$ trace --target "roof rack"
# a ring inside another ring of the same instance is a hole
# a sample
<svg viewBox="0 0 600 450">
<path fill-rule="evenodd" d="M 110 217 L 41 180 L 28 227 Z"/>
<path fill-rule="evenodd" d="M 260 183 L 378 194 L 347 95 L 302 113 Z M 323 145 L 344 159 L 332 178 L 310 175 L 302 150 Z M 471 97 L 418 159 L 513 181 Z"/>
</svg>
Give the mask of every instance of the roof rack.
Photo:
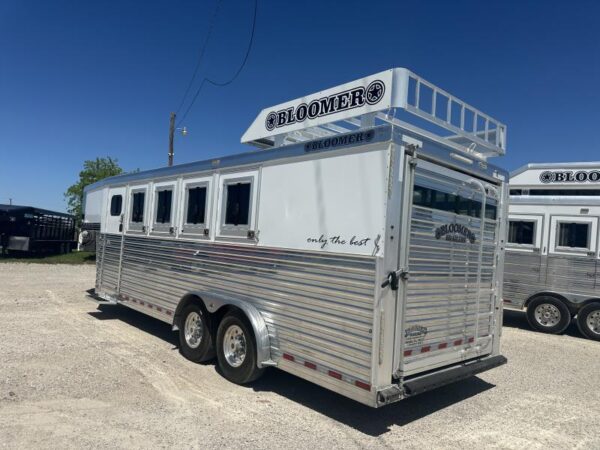
<svg viewBox="0 0 600 450">
<path fill-rule="evenodd" d="M 404 68 L 395 68 L 386 71 L 262 110 L 242 137 L 241 142 L 251 144 L 260 148 L 272 148 L 335 135 L 386 123 L 400 126 L 410 131 L 443 143 L 455 149 L 484 159 L 505 154 L 507 127 L 500 122 Z"/>
</svg>

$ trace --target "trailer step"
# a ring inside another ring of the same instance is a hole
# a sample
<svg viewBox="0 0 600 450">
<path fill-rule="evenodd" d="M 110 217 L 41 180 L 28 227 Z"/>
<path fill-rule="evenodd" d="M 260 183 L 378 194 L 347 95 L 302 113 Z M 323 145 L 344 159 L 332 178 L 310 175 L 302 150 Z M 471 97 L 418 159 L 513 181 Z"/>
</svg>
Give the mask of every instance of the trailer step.
<svg viewBox="0 0 600 450">
<path fill-rule="evenodd" d="M 100 305 L 107 304 L 111 305 L 115 305 L 119 303 L 116 300 L 111 297 L 105 297 L 98 295 L 95 291 L 95 289 L 90 289 L 86 291 L 87 293 L 87 298 L 95 302 Z"/>
<path fill-rule="evenodd" d="M 471 363 L 458 366 L 443 371 L 437 372 L 407 381 L 403 384 L 405 397 L 416 395 L 460 380 L 465 379 L 485 371 L 507 363 L 506 357 L 499 355 Z"/>
</svg>

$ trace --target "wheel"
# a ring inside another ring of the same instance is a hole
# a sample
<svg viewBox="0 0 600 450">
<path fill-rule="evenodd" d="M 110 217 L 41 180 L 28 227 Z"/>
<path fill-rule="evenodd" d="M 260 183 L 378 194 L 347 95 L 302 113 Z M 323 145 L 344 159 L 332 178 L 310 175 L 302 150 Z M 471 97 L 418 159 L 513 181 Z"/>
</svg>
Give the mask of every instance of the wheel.
<svg viewBox="0 0 600 450">
<path fill-rule="evenodd" d="M 590 339 L 596 340 L 600 340 L 600 303 L 596 302 L 585 305 L 578 313 L 577 318 L 577 323 L 580 330 L 583 335 Z"/>
<path fill-rule="evenodd" d="M 185 307 L 181 315 L 179 330 L 180 351 L 183 356 L 192 361 L 197 363 L 206 361 L 214 358 L 215 353 L 209 326 L 206 317 L 206 315 L 202 308 L 197 304 L 192 303 Z"/>
<path fill-rule="evenodd" d="M 245 318 L 240 314 L 228 314 L 222 320 L 218 328 L 216 350 L 219 366 L 225 378 L 237 384 L 247 384 L 259 378 L 263 373 L 265 369 L 257 367 L 257 358 L 256 345 L 253 333 L 250 326 Z"/>
<path fill-rule="evenodd" d="M 531 301 L 527 308 L 527 318 L 531 327 L 538 331 L 554 334 L 558 334 L 563 332 L 567 328 L 571 321 L 571 315 L 569 310 L 563 302 L 554 297 L 540 297 Z"/>
</svg>

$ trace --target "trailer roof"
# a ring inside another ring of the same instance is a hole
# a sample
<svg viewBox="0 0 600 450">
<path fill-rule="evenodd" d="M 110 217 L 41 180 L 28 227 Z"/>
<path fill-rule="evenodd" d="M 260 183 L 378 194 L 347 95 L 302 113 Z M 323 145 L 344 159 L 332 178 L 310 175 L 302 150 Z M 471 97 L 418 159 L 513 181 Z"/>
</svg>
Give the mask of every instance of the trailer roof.
<svg viewBox="0 0 600 450">
<path fill-rule="evenodd" d="M 588 162 L 572 162 L 540 163 L 530 163 L 520 167 L 509 173 L 511 178 L 529 170 L 544 169 L 600 169 L 600 161 L 592 161 Z"/>
<path fill-rule="evenodd" d="M 342 147 L 331 146 L 314 151 L 310 149 L 310 143 L 302 143 L 263 150 L 254 150 L 223 157 L 186 163 L 177 165 L 118 175 L 106 178 L 85 187 L 84 194 L 107 185 L 119 185 L 136 182 L 144 182 L 161 178 L 168 178 L 179 175 L 206 172 L 244 166 L 249 166 L 275 160 L 304 156 L 308 153 L 320 153 L 364 145 L 364 141 L 351 143 L 349 139 Z M 394 139 L 400 135 L 405 135 L 421 139 L 425 147 L 431 149 L 435 147 L 440 151 L 441 146 L 439 141 L 403 128 L 394 130 L 390 124 L 386 123 L 372 128 L 361 130 L 362 134 L 369 135 L 369 144 L 387 141 Z M 499 173 L 507 177 L 508 173 L 503 169 L 495 165 L 487 163 L 478 166 L 477 170 L 488 174 Z M 468 165 L 473 162 L 467 158 L 466 163 L 459 160 L 452 160 L 456 164 L 467 164 L 472 171 L 474 167 Z M 319 140 L 317 139 L 313 142 L 320 143 L 333 139 L 333 138 L 326 138 Z M 344 135 L 336 135 L 334 138 L 342 142 Z M 357 135 L 356 131 L 344 134 L 349 137 Z"/>
<path fill-rule="evenodd" d="M 66 213 L 49 210 L 34 207 L 30 206 L 14 205 L 0 204 L 0 211 L 16 213 L 25 213 L 29 212 L 33 213 L 48 214 L 65 217 L 74 217 L 71 215 Z"/>
</svg>

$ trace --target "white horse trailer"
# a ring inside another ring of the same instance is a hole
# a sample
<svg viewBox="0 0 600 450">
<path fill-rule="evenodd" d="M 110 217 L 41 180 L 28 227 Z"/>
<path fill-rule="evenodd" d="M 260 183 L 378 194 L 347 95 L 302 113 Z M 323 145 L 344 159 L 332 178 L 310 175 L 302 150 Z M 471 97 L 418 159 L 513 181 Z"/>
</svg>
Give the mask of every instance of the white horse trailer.
<svg viewBox="0 0 600 450">
<path fill-rule="evenodd" d="M 582 163 L 530 164 L 511 173 L 510 186 L 509 227 L 505 267 L 504 301 L 507 308 L 526 309 L 529 323 L 536 330 L 552 333 L 559 333 L 565 330 L 575 315 L 581 333 L 592 339 L 600 340 L 600 267 L 598 241 L 600 213 L 600 162 Z"/>
<path fill-rule="evenodd" d="M 505 152 L 506 126 L 405 69 L 392 69 L 261 111 L 241 140 L 258 148 L 247 153 L 108 178 L 86 188 L 85 223 L 99 222 L 96 294 L 106 301 L 119 303 L 171 324 L 179 332 L 181 353 L 195 362 L 216 357 L 225 377 L 238 384 L 255 380 L 267 366 L 274 366 L 374 408 L 481 372 L 506 362 L 500 352 L 502 269 L 508 175 L 485 160 Z M 420 128 L 406 121 L 411 119 L 422 122 Z"/>
</svg>

